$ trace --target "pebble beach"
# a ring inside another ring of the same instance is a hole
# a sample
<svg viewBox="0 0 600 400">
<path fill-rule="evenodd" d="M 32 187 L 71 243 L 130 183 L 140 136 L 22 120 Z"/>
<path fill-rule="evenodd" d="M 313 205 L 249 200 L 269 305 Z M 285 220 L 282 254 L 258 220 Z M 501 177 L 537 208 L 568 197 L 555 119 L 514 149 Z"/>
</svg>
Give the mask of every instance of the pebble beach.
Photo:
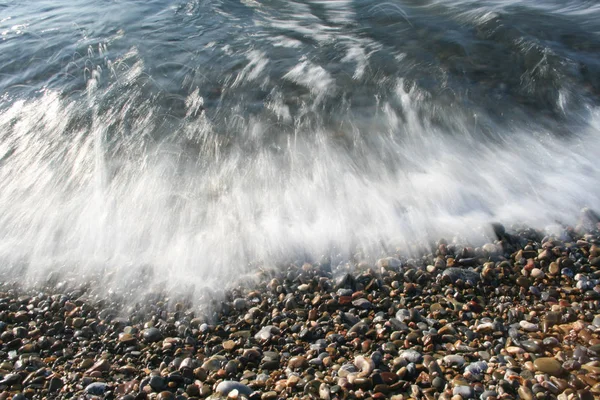
<svg viewBox="0 0 600 400">
<path fill-rule="evenodd" d="M 400 251 L 370 263 L 358 258 L 336 267 L 326 262 L 296 263 L 260 272 L 256 283 L 229 291 L 212 316 L 200 315 L 191 303 L 171 301 L 166 294 L 159 294 L 150 302 L 126 305 L 118 300 L 98 299 L 88 295 L 85 287 L 59 291 L 56 284 L 29 288 L 4 282 L 0 288 L 0 399 L 80 398 L 85 399 L 276 399 L 482 399 L 531 399 L 589 400 L 600 397 L 600 235 L 595 214 L 587 211 L 581 225 L 567 228 L 557 237 L 532 229 L 509 229 L 497 223 L 493 226 L 497 239 L 478 247 L 460 246 L 439 239 L 432 251 L 417 258 L 405 258 Z"/>
</svg>

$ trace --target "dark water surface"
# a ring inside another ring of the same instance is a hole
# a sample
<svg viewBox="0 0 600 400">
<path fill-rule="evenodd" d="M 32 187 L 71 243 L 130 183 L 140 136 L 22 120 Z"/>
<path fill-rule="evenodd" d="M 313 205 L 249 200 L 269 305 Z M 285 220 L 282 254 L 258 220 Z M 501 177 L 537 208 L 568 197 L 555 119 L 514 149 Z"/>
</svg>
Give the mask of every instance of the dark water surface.
<svg viewBox="0 0 600 400">
<path fill-rule="evenodd" d="M 49 269 L 86 275 L 102 268 L 116 278 L 113 289 L 152 267 L 159 278 L 170 275 L 172 284 L 210 285 L 239 275 L 251 261 L 269 265 L 290 256 L 314 260 L 324 254 L 345 256 L 359 250 L 373 257 L 396 247 L 403 249 L 442 236 L 483 237 L 488 221 L 519 222 L 541 227 L 558 222 L 573 223 L 581 206 L 600 206 L 598 155 L 600 151 L 600 5 L 594 1 L 375 1 L 371 0 L 245 1 L 2 1 L 0 5 L 0 254 L 5 268 L 27 266 L 31 276 L 43 276 Z"/>
</svg>

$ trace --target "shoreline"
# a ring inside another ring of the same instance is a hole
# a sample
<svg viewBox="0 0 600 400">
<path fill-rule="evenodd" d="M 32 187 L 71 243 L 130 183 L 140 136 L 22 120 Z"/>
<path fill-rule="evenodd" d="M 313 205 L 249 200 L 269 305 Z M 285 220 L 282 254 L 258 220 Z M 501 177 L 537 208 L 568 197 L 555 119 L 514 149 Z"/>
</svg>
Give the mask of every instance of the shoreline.
<svg viewBox="0 0 600 400">
<path fill-rule="evenodd" d="M 279 398 L 434 399 L 591 399 L 600 397 L 600 236 L 595 215 L 589 216 L 585 229 L 566 229 L 561 238 L 544 236 L 534 229 L 507 233 L 502 224 L 493 225 L 498 240 L 476 248 L 456 246 L 439 240 L 436 251 L 417 259 L 404 259 L 394 253 L 373 265 L 357 262 L 344 274 L 334 276 L 328 264 L 291 265 L 278 271 L 264 271 L 255 285 L 230 290 L 211 318 L 200 318 L 190 305 L 158 294 L 151 304 L 123 304 L 114 299 L 85 297 L 85 289 L 70 289 L 63 294 L 50 287 L 24 288 L 3 282 L 0 286 L 0 399 L 53 398 L 161 399 L 222 397 L 270 400 Z"/>
</svg>

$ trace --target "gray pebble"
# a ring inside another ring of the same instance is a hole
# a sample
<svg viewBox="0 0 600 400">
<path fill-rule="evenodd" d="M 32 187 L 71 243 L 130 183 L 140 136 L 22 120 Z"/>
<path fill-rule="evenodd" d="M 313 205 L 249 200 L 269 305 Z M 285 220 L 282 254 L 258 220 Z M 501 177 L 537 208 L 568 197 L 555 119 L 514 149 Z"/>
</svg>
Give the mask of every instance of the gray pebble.
<svg viewBox="0 0 600 400">
<path fill-rule="evenodd" d="M 233 390 L 237 390 L 241 395 L 249 396 L 252 392 L 251 388 L 239 382 L 233 381 L 223 381 L 218 384 L 216 391 L 220 393 L 226 396 Z"/>
</svg>

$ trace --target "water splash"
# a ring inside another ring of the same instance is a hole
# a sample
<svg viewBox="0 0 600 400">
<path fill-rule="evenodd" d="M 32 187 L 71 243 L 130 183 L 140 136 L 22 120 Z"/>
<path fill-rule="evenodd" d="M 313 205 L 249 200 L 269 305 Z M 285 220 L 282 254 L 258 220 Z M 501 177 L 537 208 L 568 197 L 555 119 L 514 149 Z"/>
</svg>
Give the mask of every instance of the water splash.
<svg viewBox="0 0 600 400">
<path fill-rule="evenodd" d="M 561 46 L 550 49 L 544 39 L 522 35 L 501 23 L 503 9 L 483 6 L 471 13 L 441 14 L 452 27 L 470 24 L 466 38 L 454 31 L 438 37 L 418 5 L 389 15 L 385 8 L 369 6 L 371 20 L 363 22 L 350 1 L 320 1 L 309 6 L 293 3 L 286 6 L 304 11 L 286 23 L 280 11 L 250 1 L 239 7 L 252 8 L 252 36 L 203 38 L 195 53 L 170 42 L 158 51 L 122 45 L 129 33 L 117 28 L 109 40 L 81 44 L 85 50 L 64 61 L 59 71 L 44 71 L 43 87 L 26 94 L 12 87 L 0 112 L 0 253 L 2 271 L 20 279 L 46 279 L 49 272 L 59 272 L 82 281 L 94 279 L 108 292 L 136 286 L 142 294 L 160 288 L 176 293 L 190 292 L 199 298 L 225 282 L 235 284 L 257 270 L 293 260 L 317 260 L 323 255 L 343 260 L 358 252 L 371 259 L 398 249 L 406 254 L 436 238 L 460 236 L 475 242 L 487 240 L 489 222 L 522 223 L 540 227 L 556 223 L 573 223 L 581 207 L 600 204 L 599 170 L 594 156 L 600 149 L 600 113 L 593 100 L 594 81 L 580 73 Z M 234 8 L 216 15 L 243 25 L 242 12 Z M 402 41 L 389 43 L 389 35 L 379 33 L 380 25 L 404 36 Z M 172 51 L 169 59 L 152 60 L 160 51 Z M 192 19 L 200 2 L 183 12 Z M 502 58 L 509 51 L 519 62 Z M 540 80 L 554 83 L 546 88 Z"/>
</svg>

